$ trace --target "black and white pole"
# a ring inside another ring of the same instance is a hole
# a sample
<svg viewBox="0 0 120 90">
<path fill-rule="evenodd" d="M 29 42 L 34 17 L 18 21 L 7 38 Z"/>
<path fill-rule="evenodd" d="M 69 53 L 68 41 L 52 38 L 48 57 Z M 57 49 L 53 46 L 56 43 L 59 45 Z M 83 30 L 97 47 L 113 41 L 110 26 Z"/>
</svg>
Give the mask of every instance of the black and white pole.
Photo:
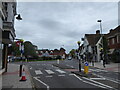
<svg viewBox="0 0 120 90">
<path fill-rule="evenodd" d="M 21 58 L 20 71 L 19 75 L 21 78 L 22 74 L 22 70 L 23 64 L 22 59 L 24 50 L 24 46 L 23 41 L 21 38 L 20 41 L 19 49 L 21 53 Z"/>
<path fill-rule="evenodd" d="M 78 46 L 78 54 L 79 66 L 79 72 L 81 72 L 81 66 L 80 53 L 80 41 L 77 42 Z"/>
</svg>

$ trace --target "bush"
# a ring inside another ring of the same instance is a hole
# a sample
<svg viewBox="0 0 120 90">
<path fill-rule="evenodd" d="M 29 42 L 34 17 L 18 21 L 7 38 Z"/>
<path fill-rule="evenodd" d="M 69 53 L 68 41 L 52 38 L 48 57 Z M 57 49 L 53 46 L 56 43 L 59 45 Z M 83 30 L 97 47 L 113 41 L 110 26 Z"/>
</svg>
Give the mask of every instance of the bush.
<svg viewBox="0 0 120 90">
<path fill-rule="evenodd" d="M 116 49 L 115 51 L 112 55 L 111 60 L 112 58 L 112 62 L 119 63 L 120 63 L 120 50 L 117 51 Z"/>
</svg>

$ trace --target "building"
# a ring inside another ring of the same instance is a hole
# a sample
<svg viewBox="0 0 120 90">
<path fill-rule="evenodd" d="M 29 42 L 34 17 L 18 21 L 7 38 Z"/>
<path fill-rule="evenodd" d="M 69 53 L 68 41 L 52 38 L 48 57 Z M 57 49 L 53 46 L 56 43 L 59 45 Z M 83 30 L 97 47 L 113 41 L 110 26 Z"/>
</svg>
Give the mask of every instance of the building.
<svg viewBox="0 0 120 90">
<path fill-rule="evenodd" d="M 111 29 L 109 33 L 107 35 L 108 45 L 109 49 L 112 49 L 110 50 L 115 49 L 120 49 L 120 25 L 114 29 Z"/>
<path fill-rule="evenodd" d="M 0 2 L 0 34 L 2 31 L 2 36 L 0 38 L 0 50 L 2 53 L 2 55 L 0 55 L 1 56 L 3 57 L 1 58 L 2 60 L 0 64 L 1 64 L 0 70 L 2 70 L 2 72 L 7 71 L 7 57 L 8 45 L 12 43 L 14 40 L 16 36 L 15 33 L 14 24 L 14 20 L 16 13 L 17 15 L 16 10 L 16 4 L 15 0 L 11 0 L 14 2 Z"/>
<path fill-rule="evenodd" d="M 38 47 L 35 45 L 33 45 L 34 49 L 37 50 L 38 50 Z"/>
<path fill-rule="evenodd" d="M 82 39 L 83 41 L 83 45 L 82 45 L 80 54 L 83 58 L 84 56 L 84 59 L 89 60 L 90 60 L 90 59 L 95 61 L 98 62 L 101 60 L 101 56 L 100 53 L 101 55 L 100 49 L 102 46 L 102 41 L 101 43 L 102 38 L 101 37 L 100 30 L 98 30 L 97 29 L 96 34 L 85 34 L 84 38 Z"/>
<path fill-rule="evenodd" d="M 108 42 L 109 52 L 108 54 L 110 58 L 111 59 L 115 59 L 111 61 L 120 62 L 119 57 L 120 59 L 120 25 L 114 29 L 111 29 L 110 31 L 106 36 Z M 115 57 L 115 56 L 116 56 L 117 57 Z M 113 57 L 114 57 L 114 58 L 113 58 Z"/>
<path fill-rule="evenodd" d="M 36 53 L 37 53 L 39 57 L 46 57 L 57 58 L 59 56 L 63 59 L 65 59 L 66 55 L 65 50 L 64 48 L 60 48 L 60 50 L 56 49 L 52 50 L 45 49 L 37 50 Z"/>
<path fill-rule="evenodd" d="M 99 30 L 96 31 L 96 34 L 85 34 L 84 38 L 83 39 L 83 43 L 80 49 L 81 50 L 80 54 L 83 58 L 83 56 L 87 57 L 84 59 L 89 60 L 90 60 L 91 55 L 92 56 L 92 60 L 95 60 L 97 62 L 102 61 L 100 60 L 104 60 L 102 59 L 105 58 L 107 64 L 108 62 L 109 64 L 110 58 L 112 58 L 118 62 L 120 62 L 119 57 L 120 59 L 120 25 L 114 29 L 111 29 L 109 33 L 107 34 L 103 34 L 103 35 L 105 39 L 103 40 L 102 41 L 102 38 Z M 101 52 L 101 47 L 103 50 L 103 42 L 104 42 L 104 50 L 105 51 Z M 104 55 L 104 58 L 102 53 L 105 53 L 106 51 L 105 57 Z M 107 48 L 105 48 L 107 45 L 108 47 L 108 51 Z M 106 39 L 108 40 L 104 41 Z M 116 58 L 113 58 L 114 56 Z M 105 44 L 106 42 L 106 46 Z"/>
</svg>

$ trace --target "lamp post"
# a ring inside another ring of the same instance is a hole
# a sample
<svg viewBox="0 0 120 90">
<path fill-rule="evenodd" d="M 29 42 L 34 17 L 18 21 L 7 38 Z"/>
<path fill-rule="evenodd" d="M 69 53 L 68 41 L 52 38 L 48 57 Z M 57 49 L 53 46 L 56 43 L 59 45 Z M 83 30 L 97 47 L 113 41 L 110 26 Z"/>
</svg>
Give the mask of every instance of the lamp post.
<svg viewBox="0 0 120 90">
<path fill-rule="evenodd" d="M 102 32 L 102 20 L 100 20 L 96 21 L 100 23 L 100 28 L 102 40 L 102 47 L 103 49 L 102 48 L 103 56 L 103 65 L 105 68 L 105 64 L 104 51 L 104 44 Z"/>
<path fill-rule="evenodd" d="M 80 55 L 79 57 L 80 53 L 80 43 L 82 42 L 79 41 L 77 42 L 78 46 L 78 54 L 79 66 L 79 72 L 81 72 L 81 64 Z"/>
<path fill-rule="evenodd" d="M 17 20 L 22 20 L 22 19 L 20 15 L 21 14 L 15 14 L 19 16 L 16 17 Z"/>
</svg>

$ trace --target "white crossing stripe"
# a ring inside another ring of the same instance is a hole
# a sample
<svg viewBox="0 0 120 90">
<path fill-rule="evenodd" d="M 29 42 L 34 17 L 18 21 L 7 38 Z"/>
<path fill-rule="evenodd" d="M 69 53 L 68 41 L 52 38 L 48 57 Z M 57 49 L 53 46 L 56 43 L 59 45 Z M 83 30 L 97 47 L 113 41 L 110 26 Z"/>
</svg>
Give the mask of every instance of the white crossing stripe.
<svg viewBox="0 0 120 90">
<path fill-rule="evenodd" d="M 49 74 L 54 74 L 54 72 L 50 70 L 44 70 Z"/>
<path fill-rule="evenodd" d="M 104 78 L 91 78 L 89 79 L 96 80 L 107 80 Z"/>
<path fill-rule="evenodd" d="M 60 73 L 66 73 L 66 72 L 59 69 L 55 70 L 58 71 Z"/>
<path fill-rule="evenodd" d="M 48 77 L 54 77 L 52 76 L 45 76 Z"/>
<path fill-rule="evenodd" d="M 66 76 L 64 75 L 57 75 L 60 76 Z"/>
<path fill-rule="evenodd" d="M 36 75 L 40 74 L 44 74 L 39 70 L 35 70 Z"/>
<path fill-rule="evenodd" d="M 100 72 L 109 72 L 107 70 L 95 69 L 96 70 L 92 69 L 88 69 L 91 71 Z"/>
</svg>

